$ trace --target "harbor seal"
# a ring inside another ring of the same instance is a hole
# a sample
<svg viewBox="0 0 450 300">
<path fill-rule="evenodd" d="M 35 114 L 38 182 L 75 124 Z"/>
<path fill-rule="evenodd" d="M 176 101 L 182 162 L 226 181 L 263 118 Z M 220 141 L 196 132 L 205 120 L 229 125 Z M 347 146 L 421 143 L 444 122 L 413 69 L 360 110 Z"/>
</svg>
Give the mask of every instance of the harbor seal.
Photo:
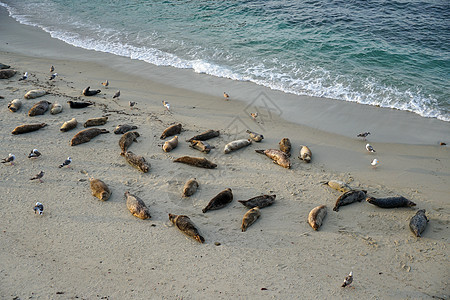
<svg viewBox="0 0 450 300">
<path fill-rule="evenodd" d="M 399 197 L 376 198 L 372 197 L 367 197 L 366 200 L 368 203 L 372 204 L 381 208 L 392 208 L 405 207 L 409 207 L 416 206 L 416 204 L 402 196 L 397 196 Z"/>
<path fill-rule="evenodd" d="M 123 134 L 129 131 L 134 130 L 138 128 L 137 126 L 126 124 L 122 124 L 124 125 L 117 125 L 114 131 L 115 134 Z"/>
<path fill-rule="evenodd" d="M 87 107 L 93 105 L 93 103 L 87 102 L 70 101 L 67 101 L 71 109 L 79 109 Z"/>
<path fill-rule="evenodd" d="M 139 197 L 132 194 L 128 191 L 126 191 L 124 195 L 125 195 L 126 199 L 126 203 L 127 207 L 131 213 L 133 215 L 143 220 L 150 218 L 151 218 L 148 207 L 146 205 L 144 201 L 140 198 Z"/>
<path fill-rule="evenodd" d="M 232 191 L 230 188 L 228 188 L 218 194 L 210 200 L 206 207 L 201 212 L 205 213 L 210 210 L 215 210 L 223 208 L 233 200 L 233 196 Z"/>
<path fill-rule="evenodd" d="M 57 102 L 56 102 L 52 104 L 50 108 L 50 114 L 54 115 L 60 113 L 61 113 L 63 108 L 61 104 Z"/>
<path fill-rule="evenodd" d="M 180 215 L 170 214 L 169 212 L 169 220 L 181 231 L 186 235 L 191 237 L 198 241 L 199 242 L 204 244 L 205 240 L 200 234 L 194 223 L 192 222 L 188 216 L 184 215 Z"/>
<path fill-rule="evenodd" d="M 184 156 L 174 160 L 174 162 L 178 162 L 194 166 L 203 168 L 212 169 L 216 168 L 218 166 L 214 163 L 213 163 L 205 158 L 194 157 L 188 156 Z"/>
<path fill-rule="evenodd" d="M 276 195 L 263 195 L 261 196 L 253 197 L 253 198 L 246 200 L 237 200 L 247 208 L 252 208 L 256 207 L 263 208 L 272 205 L 275 201 Z"/>
<path fill-rule="evenodd" d="M 261 215 L 260 210 L 258 207 L 254 207 L 247 211 L 243 217 L 241 228 L 242 232 L 245 232 L 249 226 L 251 226 L 260 216 Z"/>
<path fill-rule="evenodd" d="M 0 69 L 9 69 L 10 67 L 10 65 L 5 65 L 7 64 L 0 63 Z"/>
<path fill-rule="evenodd" d="M 134 131 L 130 131 L 123 134 L 119 141 L 119 145 L 121 150 L 121 155 L 124 155 L 130 145 L 134 142 L 138 142 L 137 139 L 140 135 L 138 132 Z"/>
<path fill-rule="evenodd" d="M 101 90 L 90 90 L 90 86 L 89 86 L 83 90 L 82 94 L 85 96 L 93 96 L 101 92 Z"/>
<path fill-rule="evenodd" d="M 0 79 L 8 79 L 12 77 L 16 74 L 16 70 L 10 69 L 0 69 Z"/>
<path fill-rule="evenodd" d="M 199 186 L 199 184 L 195 177 L 187 181 L 184 186 L 183 189 L 182 197 L 189 197 L 193 195 L 197 190 Z"/>
<path fill-rule="evenodd" d="M 130 165 L 143 172 L 144 173 L 145 173 L 149 172 L 151 166 L 150 163 L 148 163 L 144 157 L 140 156 L 137 155 L 130 151 L 126 151 L 124 154 L 124 156 L 126 160 Z"/>
<path fill-rule="evenodd" d="M 91 178 L 90 181 L 90 186 L 92 193 L 92 195 L 103 201 L 107 201 L 110 197 L 111 196 L 111 192 L 107 185 L 102 181 L 103 180 Z"/>
<path fill-rule="evenodd" d="M 33 99 L 46 95 L 47 92 L 45 90 L 37 89 L 35 90 L 31 90 L 27 92 L 24 96 L 24 98 L 29 99 Z"/>
<path fill-rule="evenodd" d="M 327 213 L 327 208 L 325 205 L 321 205 L 316 207 L 311 210 L 308 216 L 308 222 L 311 227 L 315 230 L 318 230 L 322 224 L 325 217 L 326 217 Z"/>
<path fill-rule="evenodd" d="M 233 151 L 240 149 L 249 145 L 253 142 L 252 141 L 251 139 L 242 139 L 240 140 L 236 140 L 229 143 L 225 145 L 224 149 L 224 153 L 227 154 Z"/>
<path fill-rule="evenodd" d="M 12 132 L 14 135 L 26 133 L 36 131 L 48 125 L 45 123 L 40 123 L 38 124 L 28 124 L 17 126 Z"/>
<path fill-rule="evenodd" d="M 367 191 L 363 190 L 353 190 L 346 192 L 340 196 L 337 200 L 334 209 L 333 207 L 333 211 L 339 211 L 339 207 L 347 205 L 353 203 L 357 201 L 360 202 L 365 199 Z"/>
<path fill-rule="evenodd" d="M 101 134 L 109 133 L 109 131 L 105 129 L 93 128 L 87 128 L 89 129 L 82 130 L 76 134 L 74 136 L 71 140 L 70 142 L 70 146 L 75 146 L 84 143 L 88 142 L 95 137 Z"/>
<path fill-rule="evenodd" d="M 27 114 L 31 117 L 31 116 L 42 115 L 49 109 L 50 102 L 43 100 L 44 101 L 40 101 L 31 107 Z"/>
<path fill-rule="evenodd" d="M 174 137 L 168 141 L 165 141 L 162 148 L 164 152 L 169 152 L 174 149 L 178 146 L 178 136 L 176 136 Z"/>
<path fill-rule="evenodd" d="M 290 138 L 283 138 L 279 143 L 279 147 L 282 152 L 286 153 L 286 154 L 289 158 L 291 155 L 291 147 L 292 149 L 291 143 L 289 139 Z"/>
<path fill-rule="evenodd" d="M 187 141 L 187 142 L 191 142 L 194 140 L 203 141 L 211 139 L 220 135 L 220 132 L 217 130 L 208 130 L 198 135 L 196 135 L 188 140 Z"/>
<path fill-rule="evenodd" d="M 268 157 L 272 159 L 274 163 L 286 168 L 290 169 L 291 168 L 291 164 L 288 156 L 283 152 L 279 150 L 273 149 L 269 149 L 265 150 L 256 150 L 254 151 L 261 154 L 265 154 Z"/>
<path fill-rule="evenodd" d="M 213 147 L 207 143 L 203 141 L 197 140 L 192 140 L 190 143 L 189 147 L 193 148 L 194 149 L 198 150 L 204 153 L 208 153 L 215 147 Z"/>
<path fill-rule="evenodd" d="M 246 134 L 247 133 L 249 134 L 251 139 L 256 142 L 261 142 L 264 137 L 262 134 L 259 134 L 255 132 L 249 131 L 251 130 L 246 130 Z"/>
<path fill-rule="evenodd" d="M 100 126 L 105 124 L 107 123 L 108 117 L 99 117 L 97 118 L 93 118 L 89 119 L 85 122 L 83 126 L 86 127 L 96 126 Z"/>
<path fill-rule="evenodd" d="M 344 193 L 352 190 L 352 188 L 345 183 L 346 182 L 335 180 L 329 180 L 331 181 L 322 182 L 322 184 L 327 185 L 332 188 L 336 190 Z"/>
<path fill-rule="evenodd" d="M 160 139 L 164 139 L 170 136 L 177 135 L 175 134 L 180 134 L 182 127 L 182 125 L 181 124 L 178 124 L 170 126 L 164 130 L 160 138 Z"/>
<path fill-rule="evenodd" d="M 8 109 L 12 112 L 16 112 L 20 109 L 22 104 L 21 100 L 17 99 L 15 99 L 11 101 L 8 105 Z"/>
<path fill-rule="evenodd" d="M 310 163 L 311 162 L 312 154 L 311 150 L 306 146 L 302 145 L 301 144 L 300 154 L 298 158 L 308 163 Z"/>
<path fill-rule="evenodd" d="M 420 209 L 410 220 L 409 227 L 416 237 L 421 237 L 421 235 L 425 229 L 429 221 L 425 214 L 426 210 L 424 209 Z"/>
<path fill-rule="evenodd" d="M 71 120 L 64 122 L 60 129 L 60 131 L 66 132 L 73 129 L 77 126 L 77 120 L 74 118 L 71 119 Z"/>
</svg>

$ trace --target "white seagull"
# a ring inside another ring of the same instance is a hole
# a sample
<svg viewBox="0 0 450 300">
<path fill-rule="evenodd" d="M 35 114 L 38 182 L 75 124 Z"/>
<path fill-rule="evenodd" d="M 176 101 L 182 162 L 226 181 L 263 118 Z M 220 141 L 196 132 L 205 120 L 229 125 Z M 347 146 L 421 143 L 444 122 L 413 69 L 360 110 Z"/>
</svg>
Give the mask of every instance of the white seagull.
<svg viewBox="0 0 450 300">
<path fill-rule="evenodd" d="M 342 285 L 342 287 L 345 287 L 350 285 L 353 281 L 353 275 L 352 270 L 347 277 L 346 275 L 346 279 L 345 277 L 344 282 Z"/>
<path fill-rule="evenodd" d="M 168 111 L 170 111 L 170 103 L 166 101 L 162 101 L 163 105 L 167 110 Z"/>
<path fill-rule="evenodd" d="M 3 158 L 2 161 L 2 163 L 8 163 L 8 162 L 12 165 L 14 165 L 15 155 L 11 153 L 10 152 L 7 158 Z"/>
<path fill-rule="evenodd" d="M 18 80 L 20 81 L 24 80 L 28 78 L 28 72 L 23 73 L 25 74 Z"/>
<path fill-rule="evenodd" d="M 376 168 L 379 163 L 378 159 L 375 158 L 371 163 L 371 165 L 374 167 L 372 168 Z"/>
<path fill-rule="evenodd" d="M 374 149 L 370 144 L 366 144 L 366 149 L 368 152 L 372 152 L 372 153 L 376 152 Z"/>
<path fill-rule="evenodd" d="M 36 213 L 40 213 L 38 214 L 41 215 L 43 214 L 43 210 L 44 208 L 42 203 L 38 202 L 37 201 L 33 209 L 36 215 Z"/>
<path fill-rule="evenodd" d="M 41 178 L 43 177 L 45 173 L 43 172 L 45 171 L 41 171 L 41 172 L 35 175 L 34 177 L 30 178 L 30 180 L 33 180 L 38 179 L 41 183 L 43 182 Z"/>
<path fill-rule="evenodd" d="M 57 75 L 58 77 L 58 73 L 54 73 L 54 75 L 53 73 L 49 79 L 50 80 L 52 80 L 56 78 Z"/>
<path fill-rule="evenodd" d="M 118 90 L 113 97 L 113 100 L 115 98 L 119 98 L 121 93 L 120 94 L 120 90 Z"/>
<path fill-rule="evenodd" d="M 36 158 L 40 156 L 41 156 L 41 154 L 37 149 L 33 149 L 28 156 L 28 158 Z"/>
</svg>

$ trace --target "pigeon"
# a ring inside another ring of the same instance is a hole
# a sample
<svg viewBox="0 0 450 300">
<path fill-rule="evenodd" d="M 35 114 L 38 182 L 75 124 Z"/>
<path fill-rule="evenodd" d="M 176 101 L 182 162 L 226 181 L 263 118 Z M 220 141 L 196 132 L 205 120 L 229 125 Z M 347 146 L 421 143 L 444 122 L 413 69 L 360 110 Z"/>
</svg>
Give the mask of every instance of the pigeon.
<svg viewBox="0 0 450 300">
<path fill-rule="evenodd" d="M 44 208 L 42 203 L 38 202 L 37 201 L 33 209 L 36 215 L 36 213 L 40 213 L 38 214 L 41 215 L 43 214 L 43 210 Z"/>
<path fill-rule="evenodd" d="M 376 168 L 379 163 L 378 159 L 375 158 L 371 163 L 371 165 L 374 167 L 372 168 Z"/>
<path fill-rule="evenodd" d="M 50 73 L 54 72 L 54 69 L 55 71 L 53 64 L 50 69 Z"/>
<path fill-rule="evenodd" d="M 18 80 L 20 81 L 24 80 L 28 78 L 28 72 L 23 73 L 25 74 Z"/>
<path fill-rule="evenodd" d="M 7 158 L 3 158 L 2 161 L 2 163 L 8 163 L 8 162 L 12 165 L 14 165 L 15 155 L 11 153 L 10 152 Z"/>
<path fill-rule="evenodd" d="M 137 103 L 138 102 L 130 101 L 129 101 L 129 105 L 132 109 Z"/>
<path fill-rule="evenodd" d="M 28 156 L 28 158 L 36 158 L 40 156 L 41 156 L 41 154 L 37 149 L 33 149 Z"/>
<path fill-rule="evenodd" d="M 250 113 L 250 114 L 254 121 L 255 120 L 256 122 L 256 118 L 258 117 L 258 112 L 254 113 Z"/>
<path fill-rule="evenodd" d="M 109 83 L 107 79 L 106 81 L 101 83 L 103 86 L 108 87 Z"/>
<path fill-rule="evenodd" d="M 68 157 L 60 166 L 59 164 L 59 168 L 61 168 L 65 166 L 71 167 L 69 165 L 72 161 L 71 157 Z"/>
<path fill-rule="evenodd" d="M 226 100 L 230 100 L 229 99 L 230 96 L 225 92 L 224 91 L 223 95 Z"/>
<path fill-rule="evenodd" d="M 362 137 L 365 141 L 366 139 L 366 137 L 372 133 L 369 132 L 363 132 L 365 133 L 360 133 L 356 136 L 358 137 Z"/>
<path fill-rule="evenodd" d="M 373 147 L 369 144 L 366 144 L 366 150 L 373 153 L 376 152 Z"/>
<path fill-rule="evenodd" d="M 353 281 L 353 275 L 352 270 L 347 277 L 346 275 L 346 279 L 345 277 L 344 282 L 342 285 L 342 287 L 350 286 L 350 285 Z"/>
<path fill-rule="evenodd" d="M 34 180 L 37 179 L 42 183 L 43 181 L 41 179 L 44 175 L 45 174 L 44 171 L 41 171 L 41 172 L 35 175 L 34 177 L 30 178 L 30 180 Z"/>
<path fill-rule="evenodd" d="M 166 101 L 162 101 L 163 105 L 167 110 L 168 111 L 170 111 L 170 103 Z"/>
<path fill-rule="evenodd" d="M 118 90 L 113 97 L 113 100 L 115 98 L 119 98 L 120 96 L 120 90 Z"/>
<path fill-rule="evenodd" d="M 51 80 L 55 79 L 58 74 L 59 73 L 55 73 L 51 75 L 49 79 L 50 80 Z"/>
</svg>

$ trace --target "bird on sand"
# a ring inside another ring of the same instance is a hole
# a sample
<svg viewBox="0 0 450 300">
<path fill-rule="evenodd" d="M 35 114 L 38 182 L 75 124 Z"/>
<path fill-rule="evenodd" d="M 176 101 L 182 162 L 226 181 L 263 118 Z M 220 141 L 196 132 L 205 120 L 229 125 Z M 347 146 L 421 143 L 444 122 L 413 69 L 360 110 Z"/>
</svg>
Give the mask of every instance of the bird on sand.
<svg viewBox="0 0 450 300">
<path fill-rule="evenodd" d="M 119 90 L 114 94 L 113 99 L 115 98 L 119 98 L 121 93 L 120 94 L 120 90 Z"/>
<path fill-rule="evenodd" d="M 170 103 L 166 101 L 162 101 L 163 105 L 167 110 L 168 111 L 170 111 Z"/>
<path fill-rule="evenodd" d="M 43 213 L 44 208 L 42 203 L 38 202 L 37 201 L 33 209 L 36 215 L 36 213 L 39 213 L 39 215 L 42 215 Z"/>
<path fill-rule="evenodd" d="M 33 149 L 28 156 L 28 158 L 36 158 L 40 156 L 41 156 L 41 154 L 37 149 Z"/>
<path fill-rule="evenodd" d="M 129 100 L 129 105 L 131 108 L 132 110 L 133 108 L 137 103 L 138 102 L 130 101 Z"/>
<path fill-rule="evenodd" d="M 68 166 L 70 168 L 69 164 L 73 161 L 72 160 L 71 157 L 68 157 L 60 166 L 59 164 L 59 168 L 61 168 L 65 166 Z"/>
<path fill-rule="evenodd" d="M 53 65 L 52 65 L 50 69 L 50 73 L 54 72 L 55 69 Z"/>
<path fill-rule="evenodd" d="M 225 91 L 223 94 L 223 95 L 226 100 L 229 100 L 229 96 L 230 98 L 229 93 L 228 95 Z"/>
<path fill-rule="evenodd" d="M 11 163 L 9 164 L 14 165 L 15 155 L 11 153 L 10 152 L 7 158 L 3 158 L 1 163 Z"/>
<path fill-rule="evenodd" d="M 378 159 L 375 158 L 371 163 L 371 165 L 374 167 L 372 168 L 376 168 L 377 167 L 379 163 Z"/>
<path fill-rule="evenodd" d="M 106 81 L 101 83 L 103 86 L 108 87 L 109 83 L 107 79 Z"/>
<path fill-rule="evenodd" d="M 370 144 L 366 144 L 366 149 L 368 152 L 372 152 L 372 153 L 376 152 L 374 149 Z"/>
<path fill-rule="evenodd" d="M 351 271 L 348 276 L 345 277 L 344 282 L 342 285 L 342 287 L 350 286 L 350 285 L 353 281 L 353 275 L 352 271 Z"/>
<path fill-rule="evenodd" d="M 250 113 L 250 114 L 252 118 L 252 119 L 256 121 L 256 119 L 258 116 L 258 112 L 254 112 L 256 113 Z"/>
<path fill-rule="evenodd" d="M 356 136 L 358 137 L 362 137 L 365 141 L 366 139 L 366 137 L 372 133 L 369 132 L 362 132 L 364 133 L 360 133 Z"/>
<path fill-rule="evenodd" d="M 43 177 L 45 173 L 43 172 L 45 171 L 41 171 L 41 172 L 35 175 L 34 177 L 30 178 L 30 180 L 33 180 L 38 179 L 41 183 L 43 182 L 41 178 Z"/>
<path fill-rule="evenodd" d="M 55 73 L 51 75 L 49 79 L 50 80 L 52 80 L 56 78 L 57 75 L 58 77 L 58 73 Z"/>
<path fill-rule="evenodd" d="M 26 80 L 28 77 L 28 72 L 25 72 L 23 76 L 19 79 L 19 81 Z"/>
</svg>

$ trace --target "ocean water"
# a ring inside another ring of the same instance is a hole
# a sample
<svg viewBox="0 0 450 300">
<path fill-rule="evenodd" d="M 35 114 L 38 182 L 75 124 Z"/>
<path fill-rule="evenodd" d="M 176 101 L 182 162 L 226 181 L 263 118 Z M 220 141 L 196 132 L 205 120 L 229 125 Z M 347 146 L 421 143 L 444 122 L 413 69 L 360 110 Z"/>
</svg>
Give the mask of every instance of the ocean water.
<svg viewBox="0 0 450 300">
<path fill-rule="evenodd" d="M 450 2 L 446 0 L 405 1 L 401 0 L 344 0 L 275 1 L 265 0 L 229 1 L 187 1 L 137 0 L 133 1 L 69 0 L 0 0 L 0 4 L 8 9 L 10 15 L 20 22 L 42 28 L 56 38 L 78 47 L 111 53 L 157 65 L 191 69 L 195 72 L 242 81 L 248 81 L 288 93 L 324 97 L 410 111 L 420 115 L 450 122 Z"/>
</svg>

